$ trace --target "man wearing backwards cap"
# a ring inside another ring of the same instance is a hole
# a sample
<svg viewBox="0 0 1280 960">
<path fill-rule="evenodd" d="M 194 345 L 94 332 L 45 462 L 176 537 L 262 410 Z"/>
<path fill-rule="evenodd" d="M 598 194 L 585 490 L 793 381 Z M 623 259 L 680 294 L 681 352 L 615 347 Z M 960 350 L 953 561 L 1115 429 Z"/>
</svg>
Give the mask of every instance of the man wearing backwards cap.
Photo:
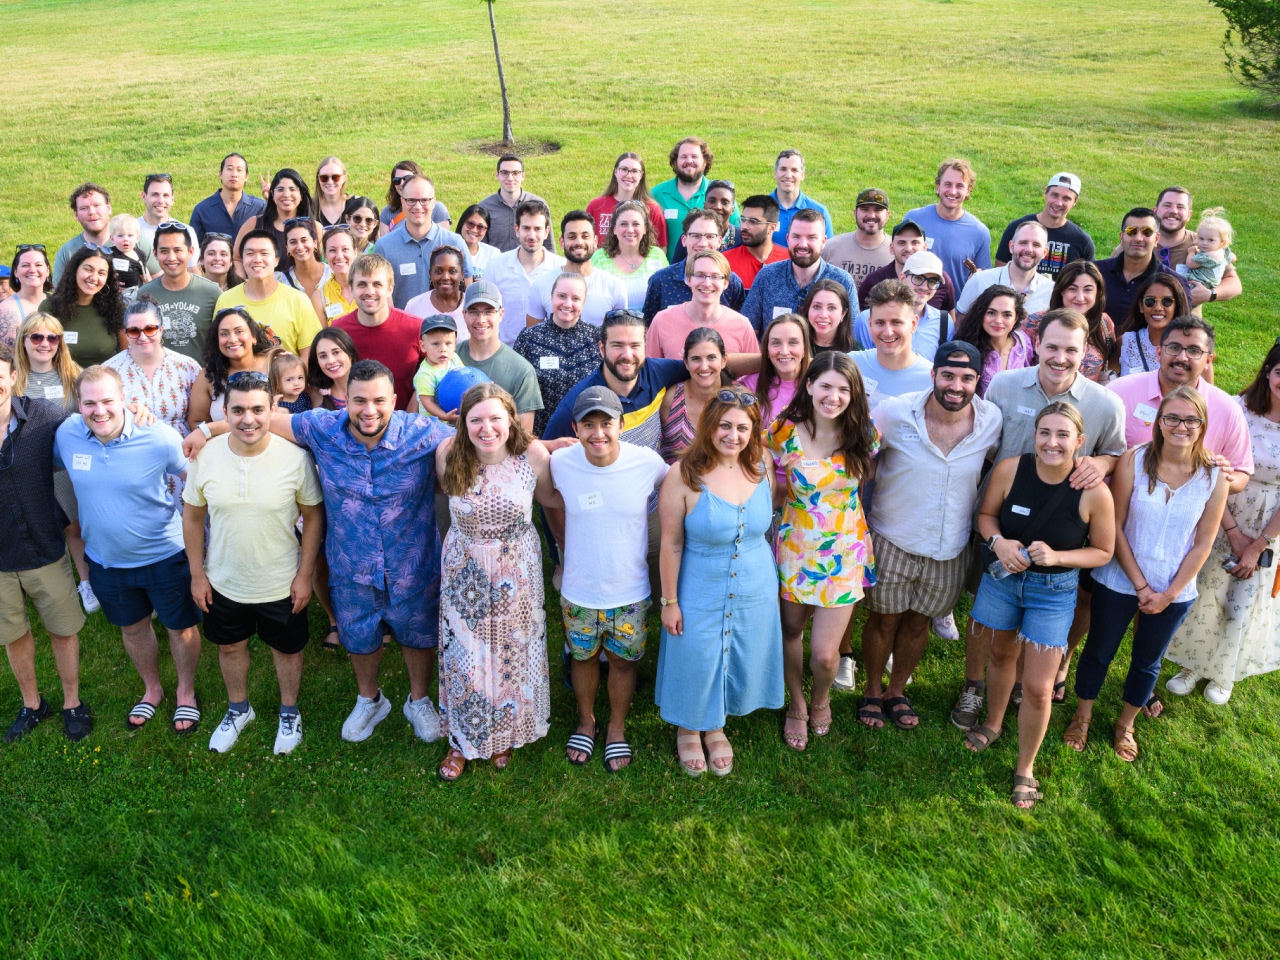
<svg viewBox="0 0 1280 960">
<path fill-rule="evenodd" d="M 871 272 L 894 262 L 894 254 L 891 248 L 891 239 L 885 230 L 889 217 L 889 201 L 886 192 L 877 188 L 867 188 L 858 193 L 855 210 L 856 230 L 833 237 L 823 247 L 821 258 L 847 271 L 859 285 Z"/>
<path fill-rule="evenodd" d="M 630 763 L 632 752 L 625 736 L 625 720 L 634 695 L 637 664 L 645 651 L 645 619 L 651 603 L 651 585 L 647 559 L 652 495 L 669 470 L 664 460 L 652 449 L 620 441 L 623 413 L 621 399 L 606 385 L 594 385 L 579 392 L 573 403 L 573 429 L 580 443 L 554 452 L 549 463 L 553 482 L 564 498 L 565 509 L 555 522 L 557 539 L 564 544 L 564 567 L 560 601 L 566 637 L 570 645 L 572 682 L 579 713 L 579 725 L 565 747 L 568 761 L 581 766 L 591 758 L 599 732 L 594 710 L 600 675 L 597 658 L 603 648 L 609 662 L 608 689 L 610 716 L 604 742 L 604 767 L 613 773 Z"/>
<path fill-rule="evenodd" d="M 1095 247 L 1090 235 L 1075 223 L 1067 219 L 1068 214 L 1078 201 L 1081 189 L 1081 180 L 1073 174 L 1064 172 L 1054 175 L 1049 181 L 1044 191 L 1045 202 L 1042 211 L 1016 218 L 1005 228 L 996 252 L 996 266 L 1003 266 L 1013 260 L 1011 247 L 1015 232 L 1022 223 L 1034 220 L 1040 223 L 1048 232 L 1048 252 L 1040 264 L 1037 271 L 1054 279 L 1066 263 L 1080 259 L 1095 260 Z"/>
</svg>

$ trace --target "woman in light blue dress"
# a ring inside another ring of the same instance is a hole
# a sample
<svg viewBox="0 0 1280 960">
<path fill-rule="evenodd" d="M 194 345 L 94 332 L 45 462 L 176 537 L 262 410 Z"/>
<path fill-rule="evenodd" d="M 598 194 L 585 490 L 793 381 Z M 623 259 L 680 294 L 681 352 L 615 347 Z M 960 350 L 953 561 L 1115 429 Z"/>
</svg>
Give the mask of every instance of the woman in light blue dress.
<svg viewBox="0 0 1280 960">
<path fill-rule="evenodd" d="M 654 697 L 663 719 L 677 726 L 677 753 L 684 771 L 697 778 L 709 768 L 720 777 L 732 772 L 733 753 L 723 729 L 727 716 L 742 716 L 759 709 L 778 709 L 784 704 L 781 624 L 777 596 L 777 572 L 767 537 L 772 519 L 773 461 L 763 444 L 759 408 L 754 394 L 735 384 L 714 394 L 704 408 L 693 442 L 662 485 L 659 507 L 661 526 L 662 635 Z"/>
</svg>

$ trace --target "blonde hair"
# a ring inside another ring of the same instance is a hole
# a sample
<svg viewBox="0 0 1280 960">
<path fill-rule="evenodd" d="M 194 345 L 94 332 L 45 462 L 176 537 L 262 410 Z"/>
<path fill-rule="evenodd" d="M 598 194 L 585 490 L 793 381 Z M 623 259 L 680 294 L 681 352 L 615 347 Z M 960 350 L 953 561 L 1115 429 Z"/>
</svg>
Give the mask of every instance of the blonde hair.
<svg viewBox="0 0 1280 960">
<path fill-rule="evenodd" d="M 132 232 L 134 236 L 140 238 L 141 232 L 136 219 L 132 215 L 122 213 L 114 216 L 110 219 L 108 227 L 108 236 L 113 237 L 118 234 Z"/>
<path fill-rule="evenodd" d="M 703 251 L 691 255 L 687 258 L 685 272 L 686 278 L 691 278 L 696 268 L 696 261 L 704 259 L 712 259 L 716 267 L 726 281 L 730 279 L 731 271 L 729 263 L 722 253 L 715 251 Z"/>
<path fill-rule="evenodd" d="M 1224 247 L 1228 248 L 1234 243 L 1234 231 L 1232 226 L 1226 218 L 1224 207 L 1219 206 L 1204 209 L 1201 213 L 1196 227 L 1210 226 L 1218 230 L 1223 239 Z M 1227 249 L 1229 262 L 1234 262 L 1237 258 Z"/>
<path fill-rule="evenodd" d="M 1167 393 L 1161 401 L 1153 427 L 1152 438 L 1143 455 L 1142 465 L 1148 479 L 1148 494 L 1154 494 L 1158 478 L 1157 474 L 1164 448 L 1164 436 L 1160 420 L 1171 402 L 1182 401 L 1192 406 L 1201 422 L 1191 453 L 1192 463 L 1208 472 L 1213 466 L 1212 458 L 1205 447 L 1204 441 L 1208 425 L 1208 414 L 1206 402 L 1198 391 L 1189 386 L 1183 385 Z"/>
<path fill-rule="evenodd" d="M 118 371 L 113 368 L 100 364 L 96 364 L 82 369 L 75 382 L 76 395 L 77 399 L 84 383 L 106 380 L 113 380 L 120 389 L 123 397 L 124 387 L 122 378 Z"/>
<path fill-rule="evenodd" d="M 26 318 L 19 327 L 16 338 L 14 355 L 15 361 L 14 368 L 17 378 L 13 391 L 15 395 L 24 395 L 27 387 L 30 364 L 25 347 L 25 339 L 28 334 L 42 331 L 55 334 L 61 337 L 53 361 L 53 369 L 57 373 L 62 384 L 65 398 L 73 398 L 81 368 L 71 357 L 66 345 L 63 324 L 52 314 L 37 312 Z"/>
<path fill-rule="evenodd" d="M 462 497 L 472 492 L 480 474 L 480 462 L 466 426 L 467 417 L 473 408 L 488 399 L 498 399 L 504 407 L 509 418 L 508 454 L 519 457 L 526 451 L 533 439 L 531 435 L 520 423 L 513 398 L 506 390 L 492 382 L 483 382 L 469 388 L 464 392 L 459 408 L 457 433 L 446 457 L 445 469 L 440 479 L 441 490 L 448 495 Z"/>
<path fill-rule="evenodd" d="M 349 282 L 354 282 L 355 276 L 366 276 L 371 277 L 378 271 L 385 271 L 390 278 L 394 287 L 395 272 L 390 262 L 382 256 L 375 253 L 366 253 L 356 258 L 349 268 L 348 272 Z"/>
<path fill-rule="evenodd" d="M 970 162 L 963 158 L 947 158 L 939 165 L 935 178 L 935 185 L 939 184 L 944 173 L 949 169 L 958 170 L 962 175 L 971 192 L 976 186 L 976 174 Z"/>
</svg>

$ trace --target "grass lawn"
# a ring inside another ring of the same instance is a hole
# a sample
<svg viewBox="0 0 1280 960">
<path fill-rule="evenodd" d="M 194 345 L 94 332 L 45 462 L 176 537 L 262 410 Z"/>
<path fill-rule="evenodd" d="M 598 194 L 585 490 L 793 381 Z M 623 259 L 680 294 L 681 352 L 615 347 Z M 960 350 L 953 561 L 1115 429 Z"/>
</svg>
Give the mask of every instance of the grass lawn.
<svg viewBox="0 0 1280 960">
<path fill-rule="evenodd" d="M 114 630 L 97 614 L 82 633 L 83 689 L 100 723 L 93 738 L 68 747 L 56 720 L 0 756 L 0 953 L 16 957 L 950 957 L 1274 957 L 1280 932 L 1279 680 L 1243 682 L 1226 708 L 1174 697 L 1164 718 L 1139 724 L 1140 760 L 1124 765 L 1108 748 L 1123 672 L 1104 688 L 1089 750 L 1079 757 L 1060 744 L 1070 705 L 1055 714 L 1038 769 L 1048 797 L 1031 815 L 1012 809 L 1008 796 L 1017 736 L 973 758 L 946 717 L 962 675 L 963 644 L 934 641 L 909 691 L 925 722 L 917 733 L 856 728 L 853 696 L 836 695 L 834 732 L 800 757 L 781 744 L 779 716 L 760 713 L 728 725 L 739 758 L 731 778 L 688 780 L 675 764 L 673 735 L 652 706 L 653 654 L 644 661 L 631 734 L 638 761 L 619 777 L 566 764 L 562 744 L 575 725 L 571 699 L 554 671 L 552 732 L 500 774 L 483 764 L 449 787 L 433 775 L 443 748 L 417 743 L 398 711 L 408 684 L 395 652 L 384 665 L 384 687 L 398 708 L 368 743 L 348 746 L 337 733 L 356 691 L 346 659 L 309 650 L 302 697 L 306 741 L 290 758 L 271 757 L 276 692 L 265 649 L 256 645 L 252 698 L 261 717 L 228 757 L 206 753 L 208 733 L 225 703 L 213 646 L 206 645 L 198 682 L 207 722 L 194 739 L 176 738 L 161 721 L 130 735 L 122 718 L 141 689 Z M 896 213 L 930 201 L 933 168 L 944 155 L 969 155 L 980 175 L 971 210 L 995 230 L 1037 207 L 1046 177 L 1063 168 L 1081 175 L 1085 194 L 1074 216 L 1109 251 L 1122 213 L 1172 182 L 1187 185 L 1199 206 L 1224 204 L 1235 227 L 1245 296 L 1205 311 L 1219 327 L 1219 384 L 1240 388 L 1280 329 L 1275 118 L 1260 113 L 1220 68 L 1221 18 L 1201 0 L 1155 4 L 1082 2 L 1051 18 L 1040 3 L 803 0 L 749 10 L 724 1 L 594 5 L 545 0 L 496 4 L 517 137 L 561 141 L 561 153 L 529 160 L 527 185 L 560 213 L 600 193 L 616 153 L 633 148 L 648 158 L 651 184 L 666 178 L 665 152 L 682 134 L 704 134 L 741 194 L 771 189 L 770 165 L 779 148 L 796 145 L 808 155 L 807 192 L 830 204 L 838 230 L 851 230 L 853 196 L 868 184 L 888 190 Z M 219 158 L 233 148 L 249 156 L 252 174 L 293 164 L 310 180 L 322 155 L 341 155 L 359 192 L 380 195 L 394 160 L 422 161 L 454 215 L 493 189 L 493 160 L 473 148 L 501 132 L 485 7 L 477 2 L 334 4 L 312 10 L 274 0 L 251 4 L 13 0 L 4 7 L 7 135 L 0 139 L 0 248 L 33 241 L 56 245 L 76 231 L 64 200 L 76 182 L 94 178 L 113 191 L 116 210 L 142 211 L 137 192 L 146 172 L 171 171 L 179 187 L 178 216 L 213 189 Z M 4 721 L 19 699 L 10 674 L 0 669 Z M 46 643 L 38 667 L 56 708 L 56 682 Z M 552 602 L 550 649 L 562 642 Z"/>
</svg>

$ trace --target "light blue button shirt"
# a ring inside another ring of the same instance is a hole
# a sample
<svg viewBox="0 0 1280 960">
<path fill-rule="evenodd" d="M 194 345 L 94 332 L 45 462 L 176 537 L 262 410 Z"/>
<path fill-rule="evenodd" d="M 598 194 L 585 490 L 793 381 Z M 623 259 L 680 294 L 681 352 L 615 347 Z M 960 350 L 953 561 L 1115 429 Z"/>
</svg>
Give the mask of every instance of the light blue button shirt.
<svg viewBox="0 0 1280 960">
<path fill-rule="evenodd" d="M 447 245 L 457 247 L 462 253 L 465 276 L 473 277 L 478 275 L 465 243 L 459 235 L 434 223 L 421 240 L 415 240 L 402 223 L 377 241 L 373 251 L 390 262 L 394 273 L 393 305 L 402 311 L 412 298 L 429 290 L 429 266 L 430 256 L 435 247 Z"/>
</svg>

